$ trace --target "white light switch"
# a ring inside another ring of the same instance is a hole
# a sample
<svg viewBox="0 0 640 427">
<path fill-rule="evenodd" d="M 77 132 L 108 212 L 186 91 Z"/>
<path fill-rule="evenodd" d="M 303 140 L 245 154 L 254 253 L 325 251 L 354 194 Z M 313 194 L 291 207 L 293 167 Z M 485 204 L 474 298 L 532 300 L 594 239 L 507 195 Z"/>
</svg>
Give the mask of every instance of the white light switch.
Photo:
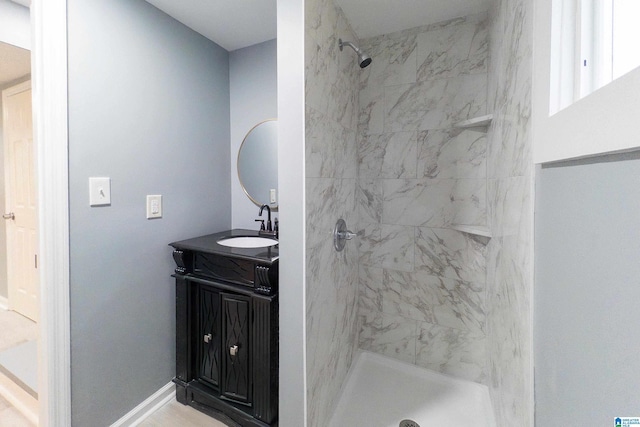
<svg viewBox="0 0 640 427">
<path fill-rule="evenodd" d="M 147 219 L 158 218 L 162 217 L 162 195 L 146 195 L 146 215 Z"/>
<path fill-rule="evenodd" d="M 276 189 L 270 189 L 270 202 L 271 204 L 276 203 Z"/>
<path fill-rule="evenodd" d="M 101 206 L 110 205 L 110 178 L 106 177 L 89 177 L 90 197 L 90 206 Z"/>
</svg>

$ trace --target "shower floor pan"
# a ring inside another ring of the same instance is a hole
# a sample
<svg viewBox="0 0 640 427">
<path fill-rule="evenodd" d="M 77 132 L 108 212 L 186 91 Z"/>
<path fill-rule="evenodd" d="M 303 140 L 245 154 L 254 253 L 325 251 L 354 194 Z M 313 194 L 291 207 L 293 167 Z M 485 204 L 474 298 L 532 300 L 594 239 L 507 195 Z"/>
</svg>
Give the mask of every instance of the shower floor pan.
<svg viewBox="0 0 640 427">
<path fill-rule="evenodd" d="M 443 426 L 470 427 L 496 427 L 487 386 L 454 378 L 376 354 L 362 351 L 358 354 L 347 379 L 330 425 L 334 427 L 398 427 L 402 420 L 411 420 L 421 427 Z"/>
</svg>

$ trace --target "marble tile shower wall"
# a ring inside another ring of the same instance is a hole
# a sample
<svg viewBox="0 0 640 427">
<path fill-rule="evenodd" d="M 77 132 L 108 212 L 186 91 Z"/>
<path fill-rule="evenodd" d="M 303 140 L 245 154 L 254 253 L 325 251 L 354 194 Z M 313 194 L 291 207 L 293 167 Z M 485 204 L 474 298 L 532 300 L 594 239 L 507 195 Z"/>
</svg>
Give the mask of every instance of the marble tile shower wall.
<svg viewBox="0 0 640 427">
<path fill-rule="evenodd" d="M 305 45 L 306 133 L 305 137 L 306 169 L 306 292 L 307 418 L 309 427 L 327 426 L 357 347 L 357 309 L 358 253 L 354 242 L 349 243 L 342 252 L 336 252 L 333 247 L 332 231 L 337 220 L 342 217 L 351 228 L 356 224 L 356 135 L 357 129 L 359 68 L 352 51 L 339 52 L 338 38 L 357 41 L 342 11 L 330 0 L 305 0 Z"/>
<path fill-rule="evenodd" d="M 455 122 L 487 114 L 488 21 L 486 13 L 363 40 L 362 47 L 374 60 L 360 75 L 358 138 L 358 185 L 356 202 L 359 218 L 359 348 L 380 353 L 441 372 L 480 382 L 486 382 L 486 242 L 451 228 L 456 224 L 487 226 L 486 132 L 454 128 Z"/>
<path fill-rule="evenodd" d="M 493 236 L 487 247 L 487 340 L 489 386 L 498 426 L 516 426 L 531 427 L 533 410 L 531 356 L 532 351 L 531 294 L 533 283 L 533 221 L 533 175 L 531 119 L 533 8 L 533 0 L 500 0 L 493 2 L 490 27 L 489 104 L 494 112 L 494 119 L 488 135 L 487 167 L 488 185 L 488 217 Z"/>
</svg>

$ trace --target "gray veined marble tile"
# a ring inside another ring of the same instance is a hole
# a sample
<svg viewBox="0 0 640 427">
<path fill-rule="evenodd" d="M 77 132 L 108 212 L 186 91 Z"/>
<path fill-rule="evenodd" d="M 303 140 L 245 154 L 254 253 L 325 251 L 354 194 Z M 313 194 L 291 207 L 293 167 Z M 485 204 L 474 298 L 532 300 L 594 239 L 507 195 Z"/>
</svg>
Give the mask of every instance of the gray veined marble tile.
<svg viewBox="0 0 640 427">
<path fill-rule="evenodd" d="M 414 228 L 396 225 L 374 224 L 358 224 L 358 246 L 360 257 L 360 264 L 365 266 L 374 267 L 380 267 L 398 270 L 409 271 L 413 271 L 414 267 L 414 243 L 415 239 Z"/>
<path fill-rule="evenodd" d="M 358 150 L 358 178 L 415 178 L 417 165 L 417 141 L 415 132 L 401 132 L 397 133 L 361 135 L 359 139 Z"/>
<path fill-rule="evenodd" d="M 487 306 L 491 308 L 487 315 L 487 351 L 489 384 L 498 424 L 532 427 L 531 412 L 531 344 L 532 328 L 530 324 L 532 275 L 531 253 L 532 237 L 531 217 L 532 213 L 531 198 L 524 194 L 530 192 L 532 160 L 531 129 L 531 108 L 533 0 L 497 0 L 491 10 L 491 58 L 489 66 L 491 100 L 494 117 L 488 136 L 487 163 L 489 219 L 494 235 L 487 247 Z"/>
<path fill-rule="evenodd" d="M 382 219 L 383 223 L 435 227 L 444 227 L 453 224 L 478 225 L 486 225 L 486 180 L 454 179 L 408 179 L 404 180 L 383 180 L 383 210 Z"/>
<path fill-rule="evenodd" d="M 314 39 L 319 44 L 324 46 L 328 44 L 330 39 L 333 39 L 338 29 L 339 14 L 340 10 L 336 8 L 331 0 L 305 0 L 305 37 Z"/>
<path fill-rule="evenodd" d="M 522 111 L 522 109 L 530 109 L 527 105 L 528 101 L 519 102 L 512 100 L 507 104 L 497 108 L 489 137 L 487 156 L 488 178 L 503 178 L 517 176 L 529 175 L 532 170 L 532 145 L 530 129 L 530 113 Z"/>
<path fill-rule="evenodd" d="M 452 78 L 424 81 L 415 84 L 390 86 L 385 88 L 384 97 L 384 132 L 438 129 L 448 128 L 459 121 L 486 114 L 486 89 L 487 75 L 483 73 Z"/>
<path fill-rule="evenodd" d="M 307 105 L 306 112 L 305 142 L 306 172 L 307 177 L 340 178 L 356 178 L 356 161 L 357 151 L 355 131 L 349 130 L 313 108 Z"/>
<path fill-rule="evenodd" d="M 452 193 L 451 204 L 451 225 L 473 225 L 486 226 L 487 222 L 486 191 L 486 179 L 457 179 Z"/>
<path fill-rule="evenodd" d="M 418 34 L 418 55 L 417 62 L 418 68 L 417 77 L 418 81 L 441 78 L 448 78 L 465 74 L 486 73 L 487 69 L 488 45 L 488 29 L 486 20 L 478 23 L 466 23 L 462 25 L 454 25 Z"/>
<path fill-rule="evenodd" d="M 486 338 L 484 334 L 471 332 L 425 323 L 418 323 L 418 338 L 416 346 L 416 364 L 423 367 L 462 378 L 482 383 L 486 382 L 486 370 L 485 366 L 486 356 Z"/>
<path fill-rule="evenodd" d="M 435 296 L 430 292 L 433 290 L 417 281 L 416 275 L 412 273 L 390 270 L 385 270 L 383 286 L 381 290 L 382 311 L 386 314 L 400 316 L 420 321 L 435 322 L 434 305 Z"/>
<path fill-rule="evenodd" d="M 341 218 L 352 223 L 356 221 L 355 204 L 355 199 L 356 183 L 355 179 L 308 178 L 307 177 L 305 186 L 306 198 L 306 210 L 307 214 L 306 221 L 309 228 L 323 230 L 322 234 L 328 234 L 331 241 L 334 226 L 336 221 Z"/>
<path fill-rule="evenodd" d="M 410 363 L 415 363 L 416 330 L 418 322 L 413 320 L 391 315 L 375 312 L 368 312 L 361 309 L 359 316 L 360 329 L 359 338 L 359 346 L 361 349 L 371 351 L 391 357 Z"/>
<path fill-rule="evenodd" d="M 417 57 L 416 46 L 416 35 L 402 37 L 397 39 L 385 38 L 378 44 L 368 44 L 362 47 L 363 51 L 370 55 L 373 60 L 370 66 L 360 71 L 360 89 L 369 86 L 373 87 L 412 83 L 416 82 Z"/>
<path fill-rule="evenodd" d="M 415 269 L 421 271 L 425 271 L 433 275 L 474 283 L 482 284 L 486 283 L 486 247 L 474 240 L 467 234 L 450 229 L 424 228 L 416 228 L 416 261 Z"/>
<path fill-rule="evenodd" d="M 330 113 L 333 106 L 331 103 L 332 99 L 328 96 L 338 78 L 338 65 L 329 48 L 319 45 L 313 38 L 309 37 L 305 39 L 305 104 L 326 115 Z"/>
<path fill-rule="evenodd" d="M 361 41 L 362 45 L 371 56 L 377 58 L 386 63 L 393 64 L 391 63 L 403 64 L 408 62 L 410 57 L 415 53 L 417 45 L 417 36 L 420 32 L 415 29 L 410 29 L 402 31 L 364 39 Z"/>
<path fill-rule="evenodd" d="M 496 179 L 488 179 L 489 218 L 494 237 L 517 235 L 531 220 L 530 212 L 532 207 L 531 204 L 531 177 L 516 177 Z"/>
<path fill-rule="evenodd" d="M 493 283 L 488 283 L 487 298 L 492 310 L 487 320 L 487 327 L 492 332 L 489 336 L 488 347 L 490 364 L 491 384 L 502 391 L 512 393 L 518 393 L 526 387 L 530 374 L 528 368 L 531 356 L 530 339 L 532 332 L 530 313 L 531 309 L 530 290 L 533 284 L 530 258 L 525 254 L 528 248 L 516 237 L 497 238 L 501 242 L 493 249 L 498 249 L 498 254 L 491 254 L 491 267 L 497 269 Z"/>
<path fill-rule="evenodd" d="M 326 400 L 325 404 L 330 407 L 334 404 L 332 396 L 336 395 L 336 381 L 338 385 L 347 373 L 355 348 L 353 344 L 357 335 L 357 317 L 350 314 L 350 320 L 345 321 L 344 313 L 356 313 L 357 309 L 354 297 L 348 300 L 342 300 L 340 305 L 328 299 L 313 309 L 307 319 L 307 354 L 309 365 L 313 369 L 308 369 L 308 390 L 316 398 L 316 402 Z M 318 420 L 325 415 L 326 409 L 320 405 L 316 407 Z"/>
<path fill-rule="evenodd" d="M 374 312 L 382 312 L 382 298 L 384 287 L 384 271 L 382 268 L 372 267 L 366 267 L 361 265 L 359 268 L 359 307 L 363 310 Z"/>
<path fill-rule="evenodd" d="M 419 131 L 418 136 L 418 155 L 417 178 L 458 178 L 481 179 L 486 178 L 486 161 L 487 139 L 486 133 L 465 129 L 451 129 L 447 130 L 441 130 Z"/>
<path fill-rule="evenodd" d="M 531 413 L 528 406 L 522 403 L 532 401 L 532 398 L 529 394 L 529 388 L 515 395 L 496 389 L 490 387 L 491 400 L 495 409 L 495 416 L 497 425 L 510 426 L 519 426 L 528 427 L 533 425 L 531 418 Z"/>
<path fill-rule="evenodd" d="M 329 92 L 325 94 L 331 101 L 331 107 L 327 115 L 333 120 L 340 124 L 344 127 L 353 131 L 357 130 L 357 118 L 359 114 L 358 95 L 358 91 L 355 85 L 355 82 L 350 75 L 343 72 L 339 72 L 339 78 L 329 86 Z"/>
<path fill-rule="evenodd" d="M 381 223 L 383 201 L 382 184 L 383 181 L 379 179 L 359 179 L 356 191 L 356 205 L 359 223 L 375 223 Z"/>
<path fill-rule="evenodd" d="M 427 226 L 441 227 L 450 222 L 451 198 L 455 184 L 455 180 L 402 179 L 404 180 L 383 180 L 383 208 L 382 219 L 383 223 L 417 226 Z"/>
<path fill-rule="evenodd" d="M 485 285 L 472 283 L 430 275 L 428 272 L 420 271 L 413 273 L 385 270 L 383 287 L 381 293 L 382 306 L 385 313 L 399 315 L 417 320 L 448 327 L 475 332 L 485 332 Z"/>
<path fill-rule="evenodd" d="M 340 252 L 334 251 L 332 231 L 336 220 L 342 216 L 352 228 L 357 222 L 356 198 L 357 148 L 356 136 L 360 109 L 358 104 L 359 78 L 352 55 L 341 53 L 337 47 L 338 38 L 355 40 L 346 17 L 332 0 L 305 0 L 305 71 L 306 131 L 305 135 L 306 195 L 306 306 L 307 320 L 306 324 L 307 388 L 309 427 L 322 427 L 326 425 L 358 345 L 358 249 L 355 241 Z"/>
<path fill-rule="evenodd" d="M 355 349 L 358 329 L 357 316 L 357 251 L 350 247 L 339 253 L 334 250 L 330 235 L 329 238 L 317 240 L 314 246 L 307 240 L 307 253 L 306 284 L 307 340 L 306 344 L 307 358 L 313 368 L 308 370 L 308 381 L 309 389 L 319 400 L 335 393 L 335 382 L 341 380 L 346 374 Z"/>
<path fill-rule="evenodd" d="M 359 91 L 359 110 L 358 133 L 363 134 L 381 134 L 384 130 L 384 86 L 369 86 Z"/>
</svg>

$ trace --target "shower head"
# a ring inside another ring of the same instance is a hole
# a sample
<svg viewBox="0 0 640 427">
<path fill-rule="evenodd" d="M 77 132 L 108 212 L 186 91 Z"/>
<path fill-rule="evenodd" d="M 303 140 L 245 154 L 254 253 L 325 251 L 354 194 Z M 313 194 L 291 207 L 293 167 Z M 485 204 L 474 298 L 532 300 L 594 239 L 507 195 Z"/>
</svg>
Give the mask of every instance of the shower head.
<svg viewBox="0 0 640 427">
<path fill-rule="evenodd" d="M 351 47 L 355 51 L 358 56 L 358 62 L 360 67 L 363 68 L 367 67 L 373 61 L 367 54 L 363 52 L 351 42 L 345 41 L 343 43 L 342 39 L 339 39 L 339 47 L 342 52 L 344 45 Z"/>
</svg>

